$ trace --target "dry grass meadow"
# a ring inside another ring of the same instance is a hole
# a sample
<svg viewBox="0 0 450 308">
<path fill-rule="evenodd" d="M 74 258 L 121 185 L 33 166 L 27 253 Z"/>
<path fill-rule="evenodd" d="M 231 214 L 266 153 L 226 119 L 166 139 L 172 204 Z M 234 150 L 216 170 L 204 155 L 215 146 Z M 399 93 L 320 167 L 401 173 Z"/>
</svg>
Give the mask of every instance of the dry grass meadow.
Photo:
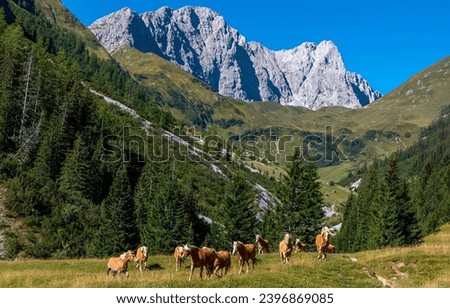
<svg viewBox="0 0 450 308">
<path fill-rule="evenodd" d="M 199 279 L 199 269 L 195 270 L 193 281 L 188 283 L 189 267 L 189 258 L 184 264 L 180 272 L 175 272 L 175 263 L 172 256 L 158 255 L 149 257 L 148 269 L 141 273 L 133 266 L 129 266 L 130 278 L 122 276 L 106 277 L 106 259 L 52 260 L 30 260 L 0 261 L 0 288 L 7 288 L 125 288 L 147 287 L 152 288 L 219 288 L 223 287 L 248 288 L 303 288 L 326 287 L 348 288 L 399 287 L 450 287 L 450 224 L 441 227 L 440 232 L 427 237 L 422 245 L 405 248 L 392 248 L 349 254 L 331 254 L 326 262 L 317 260 L 314 252 L 294 254 L 289 264 L 282 265 L 276 253 L 258 255 L 259 262 L 254 271 L 239 276 L 237 259 L 233 257 L 231 271 L 223 278 L 214 277 L 203 281 Z"/>
</svg>

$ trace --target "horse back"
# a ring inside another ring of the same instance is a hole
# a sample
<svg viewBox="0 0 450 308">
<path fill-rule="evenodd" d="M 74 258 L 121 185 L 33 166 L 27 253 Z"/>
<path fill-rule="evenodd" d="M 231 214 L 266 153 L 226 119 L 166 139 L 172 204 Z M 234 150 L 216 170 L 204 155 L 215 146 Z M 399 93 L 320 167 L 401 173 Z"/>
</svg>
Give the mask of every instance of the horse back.
<svg viewBox="0 0 450 308">
<path fill-rule="evenodd" d="M 247 255 L 247 259 L 254 259 L 256 256 L 256 249 L 254 244 L 245 244 L 245 247 Z"/>
<path fill-rule="evenodd" d="M 316 246 L 319 252 L 323 247 L 324 247 L 326 243 L 325 239 L 322 234 L 318 234 L 316 237 Z"/>
</svg>

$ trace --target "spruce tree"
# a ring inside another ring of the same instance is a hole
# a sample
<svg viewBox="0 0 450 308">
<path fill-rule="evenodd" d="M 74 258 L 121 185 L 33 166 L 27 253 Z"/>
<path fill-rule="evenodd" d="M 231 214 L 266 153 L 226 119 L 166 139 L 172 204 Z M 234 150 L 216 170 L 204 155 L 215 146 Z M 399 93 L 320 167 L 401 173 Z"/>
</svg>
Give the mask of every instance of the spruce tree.
<svg viewBox="0 0 450 308">
<path fill-rule="evenodd" d="M 0 68 L 0 150 L 4 152 L 15 151 L 17 147 L 17 139 L 19 130 L 20 122 L 21 109 L 22 85 L 24 73 L 25 53 L 28 46 L 23 37 L 23 31 L 19 25 L 10 25 L 3 33 L 0 37 Z"/>
<path fill-rule="evenodd" d="M 356 244 L 357 234 L 354 230 L 358 230 L 359 223 L 358 218 L 359 215 L 358 210 L 358 198 L 352 193 L 348 198 L 344 205 L 343 220 L 341 228 L 337 236 L 336 241 L 338 247 L 340 251 L 353 252 L 357 250 Z"/>
<path fill-rule="evenodd" d="M 167 253 L 172 251 L 175 246 L 185 243 L 194 243 L 196 229 L 199 224 L 199 220 L 195 212 L 195 199 L 173 178 L 164 178 L 162 174 L 158 174 L 161 179 L 154 189 L 150 200 L 146 200 L 139 198 L 136 200 L 146 201 L 139 205 L 142 217 L 145 217 L 145 223 L 141 228 L 141 242 L 150 246 L 149 248 L 152 253 Z M 138 184 L 143 185 L 143 181 Z"/>
<path fill-rule="evenodd" d="M 128 177 L 127 168 L 125 164 L 121 164 L 117 171 L 108 196 L 101 204 L 101 209 L 100 226 L 94 239 L 94 254 L 100 256 L 106 256 L 121 253 L 126 250 L 133 249 L 136 244 L 136 240 L 134 224 L 134 207 L 131 192 L 131 188 Z"/>
<path fill-rule="evenodd" d="M 376 245 L 372 245 L 370 239 L 377 236 L 375 233 L 379 233 L 379 219 L 376 218 L 377 207 L 379 206 L 377 202 L 379 199 L 379 184 L 378 175 L 374 166 L 372 166 L 365 177 L 363 178 L 361 188 L 359 192 L 358 202 L 360 215 L 359 216 L 358 226 L 355 230 L 356 234 L 357 250 L 369 249 L 376 247 Z"/>
<path fill-rule="evenodd" d="M 0 36 L 7 27 L 8 26 L 5 18 L 5 13 L 3 8 L 1 6 L 0 9 Z"/>
<path fill-rule="evenodd" d="M 224 234 L 219 237 L 228 238 L 228 241 L 241 241 L 245 243 L 253 242 L 256 232 L 257 227 L 256 210 L 256 206 L 255 201 L 256 197 L 255 192 L 250 184 L 246 180 L 242 174 L 236 173 L 226 185 L 224 198 L 219 213 L 219 222 L 223 227 Z"/>
<path fill-rule="evenodd" d="M 68 155 L 62 168 L 61 175 L 59 179 L 60 186 L 60 190 L 72 194 L 76 194 L 83 198 L 92 199 L 94 194 L 93 187 L 93 177 L 97 175 L 92 174 L 93 171 L 90 159 L 90 151 L 81 136 L 78 136 L 75 142 L 72 152 Z"/>
<path fill-rule="evenodd" d="M 412 208 L 408 191 L 405 183 L 400 177 L 397 157 L 393 156 L 389 161 L 389 168 L 385 174 L 384 181 L 381 187 L 380 199 L 380 219 L 379 224 L 381 228 L 381 234 L 378 245 L 382 247 L 404 245 L 415 243 L 419 240 L 420 234 L 418 231 L 418 223 L 415 217 L 415 213 Z"/>
<path fill-rule="evenodd" d="M 293 162 L 288 166 L 287 174 L 282 179 L 279 192 L 281 203 L 276 209 L 276 217 L 283 228 L 282 232 L 288 232 L 300 237 L 305 242 L 309 244 L 313 244 L 315 240 L 315 236 L 320 229 L 321 224 L 323 217 L 323 212 L 322 208 L 323 202 L 320 182 L 318 181 L 319 177 L 317 171 L 317 167 L 312 163 L 304 162 L 300 156 L 299 151 L 296 151 Z"/>
<path fill-rule="evenodd" d="M 154 197 L 159 180 L 158 169 L 158 164 L 150 160 L 145 163 L 138 181 L 134 196 L 135 210 L 136 226 L 141 238 L 142 238 L 142 232 L 147 222 L 147 212 Z"/>
</svg>

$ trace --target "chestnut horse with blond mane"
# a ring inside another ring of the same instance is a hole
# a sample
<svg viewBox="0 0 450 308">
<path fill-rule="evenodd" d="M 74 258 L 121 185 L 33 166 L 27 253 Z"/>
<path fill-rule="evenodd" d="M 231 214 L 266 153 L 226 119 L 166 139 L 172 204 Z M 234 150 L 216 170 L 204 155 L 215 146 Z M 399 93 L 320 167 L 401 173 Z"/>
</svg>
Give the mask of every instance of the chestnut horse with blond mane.
<svg viewBox="0 0 450 308">
<path fill-rule="evenodd" d="M 244 262 L 245 264 L 246 262 L 247 266 L 246 272 L 248 273 L 249 269 L 249 262 L 248 260 L 252 259 L 252 268 L 254 271 L 255 263 L 257 262 L 256 257 L 256 252 L 255 245 L 253 244 L 245 244 L 245 246 L 242 242 L 238 241 L 234 241 L 236 242 L 233 242 L 233 250 L 232 255 L 238 254 L 240 267 L 239 274 L 241 274 L 243 268 Z"/>
<path fill-rule="evenodd" d="M 316 239 L 316 245 L 318 253 L 318 260 L 327 260 L 327 255 L 328 251 L 329 241 L 330 236 L 334 236 L 334 235 L 328 227 L 324 226 L 322 229 L 320 234 L 317 234 Z"/>
<path fill-rule="evenodd" d="M 229 251 L 218 251 L 215 258 L 213 271 L 214 273 L 217 277 L 222 277 L 227 274 L 231 266 L 231 256 Z"/>
<path fill-rule="evenodd" d="M 129 276 L 128 269 L 128 263 L 133 261 L 135 257 L 135 256 L 132 251 L 126 251 L 128 252 L 124 253 L 118 257 L 111 257 L 108 262 L 106 275 L 108 276 L 111 271 L 113 277 L 118 273 L 123 273 L 127 277 Z"/>
<path fill-rule="evenodd" d="M 191 262 L 189 278 L 188 280 L 191 281 L 195 267 L 200 267 L 200 279 L 203 279 L 203 268 L 206 267 L 206 275 L 208 279 L 211 275 L 211 269 L 213 268 L 216 254 L 216 252 L 214 249 L 206 247 L 200 248 L 195 246 L 189 245 L 184 245 L 181 251 L 181 255 L 179 257 L 182 262 L 188 257 L 186 256 L 191 256 Z"/>
<path fill-rule="evenodd" d="M 265 252 L 263 251 L 267 251 L 267 253 L 270 253 L 269 245 L 269 241 L 264 239 L 258 234 L 256 236 L 256 241 L 258 249 L 258 253 L 261 254 Z"/>
<path fill-rule="evenodd" d="M 279 244 L 279 252 L 282 264 L 283 263 L 284 264 L 289 263 L 289 261 L 293 251 L 293 247 L 291 239 L 291 235 L 288 233 L 286 233 L 283 239 Z"/>
</svg>

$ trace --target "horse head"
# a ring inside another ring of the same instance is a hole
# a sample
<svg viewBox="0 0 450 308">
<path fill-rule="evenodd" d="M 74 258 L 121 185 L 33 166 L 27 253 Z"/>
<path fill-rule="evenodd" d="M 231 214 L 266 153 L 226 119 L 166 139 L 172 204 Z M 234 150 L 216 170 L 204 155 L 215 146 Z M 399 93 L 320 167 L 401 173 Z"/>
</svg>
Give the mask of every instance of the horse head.
<svg viewBox="0 0 450 308">
<path fill-rule="evenodd" d="M 125 260 L 125 262 L 132 261 L 135 259 L 135 253 L 134 255 L 133 251 L 130 250 L 120 256 L 121 259 Z M 123 255 L 123 259 L 122 257 Z"/>
<path fill-rule="evenodd" d="M 291 235 L 288 233 L 286 233 L 284 237 L 284 241 L 287 245 L 288 244 L 291 242 Z"/>
<path fill-rule="evenodd" d="M 232 255 L 235 255 L 236 254 L 238 249 L 237 250 L 238 246 L 238 242 L 236 240 L 235 242 L 234 240 L 233 245 Z"/>
<path fill-rule="evenodd" d="M 256 236 L 256 242 L 259 242 L 261 239 L 261 237 L 258 233 Z"/>
<path fill-rule="evenodd" d="M 187 245 L 185 244 L 184 246 L 180 247 L 178 247 L 178 252 L 179 258 L 182 262 L 183 261 L 189 256 L 191 252 L 191 248 Z"/>
</svg>

